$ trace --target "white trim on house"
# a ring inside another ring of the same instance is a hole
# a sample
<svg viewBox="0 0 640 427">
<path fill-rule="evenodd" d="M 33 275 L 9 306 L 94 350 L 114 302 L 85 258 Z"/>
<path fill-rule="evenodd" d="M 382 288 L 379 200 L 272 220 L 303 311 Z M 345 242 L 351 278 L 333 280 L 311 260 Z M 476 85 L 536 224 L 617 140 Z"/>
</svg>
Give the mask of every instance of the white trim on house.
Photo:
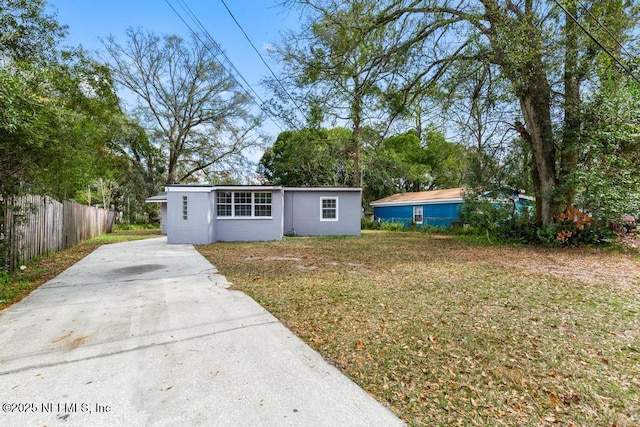
<svg viewBox="0 0 640 427">
<path fill-rule="evenodd" d="M 284 187 L 280 186 L 272 186 L 250 185 L 244 186 L 246 185 L 215 185 L 208 187 L 213 189 L 211 190 L 220 191 L 265 191 L 269 191 L 280 190 Z"/>
<path fill-rule="evenodd" d="M 328 196 L 324 197 L 320 197 L 319 208 L 320 206 L 320 221 L 324 222 L 327 221 L 339 221 L 339 197 L 335 196 Z M 328 200 L 335 201 L 335 207 L 325 207 L 323 202 Z M 325 218 L 324 215 L 325 211 L 335 210 L 335 217 L 329 217 Z"/>
<path fill-rule="evenodd" d="M 211 192 L 213 187 L 209 186 L 199 186 L 193 185 L 195 186 L 187 185 L 169 185 L 165 186 L 165 193 L 172 192 L 183 192 L 204 193 Z"/>
<path fill-rule="evenodd" d="M 440 198 L 442 199 L 414 200 L 403 201 L 381 202 L 371 202 L 370 205 L 373 206 L 400 206 L 423 205 L 433 204 L 454 203 L 461 203 L 465 200 L 462 198 Z"/>
<path fill-rule="evenodd" d="M 288 192 L 292 191 L 301 192 L 324 192 L 322 191 L 331 192 L 359 192 L 363 191 L 360 188 L 344 187 L 290 187 L 284 187 L 284 191 Z"/>
</svg>

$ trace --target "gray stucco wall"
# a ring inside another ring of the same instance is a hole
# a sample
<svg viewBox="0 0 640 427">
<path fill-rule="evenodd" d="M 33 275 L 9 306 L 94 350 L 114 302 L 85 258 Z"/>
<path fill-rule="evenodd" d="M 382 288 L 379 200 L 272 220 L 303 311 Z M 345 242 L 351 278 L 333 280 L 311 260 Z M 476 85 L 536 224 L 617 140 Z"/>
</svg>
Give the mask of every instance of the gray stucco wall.
<svg viewBox="0 0 640 427">
<path fill-rule="evenodd" d="M 297 189 L 285 188 L 284 234 L 294 233 L 300 236 L 325 235 L 360 235 L 361 225 L 361 191 L 333 189 L 329 190 L 309 189 Z M 336 198 L 338 202 L 338 221 L 321 221 L 321 202 L 322 198 Z"/>
<path fill-rule="evenodd" d="M 283 199 L 282 190 L 278 189 L 272 191 L 272 214 L 271 218 L 216 218 L 216 212 L 215 203 L 211 203 L 213 207 L 212 216 L 215 222 L 215 241 L 259 241 L 280 240 L 283 235 L 282 231 L 283 223 Z M 215 191 L 212 195 L 213 202 L 215 200 Z M 249 191 L 240 189 L 239 191 Z"/>
<path fill-rule="evenodd" d="M 207 244 L 213 242 L 213 221 L 211 197 L 211 193 L 207 191 L 195 192 L 172 190 L 167 193 L 167 204 L 170 208 L 167 211 L 166 219 L 167 239 L 168 243 L 177 244 L 183 243 L 198 244 Z M 183 196 L 187 196 L 187 219 L 183 219 Z"/>
</svg>

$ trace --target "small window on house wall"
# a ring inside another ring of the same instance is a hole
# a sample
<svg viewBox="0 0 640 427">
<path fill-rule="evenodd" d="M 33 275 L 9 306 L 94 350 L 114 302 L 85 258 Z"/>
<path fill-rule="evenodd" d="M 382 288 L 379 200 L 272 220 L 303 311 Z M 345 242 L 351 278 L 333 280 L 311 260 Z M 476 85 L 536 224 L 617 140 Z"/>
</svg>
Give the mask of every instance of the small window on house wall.
<svg viewBox="0 0 640 427">
<path fill-rule="evenodd" d="M 188 198 L 187 196 L 183 196 L 182 200 L 183 204 L 182 206 L 183 220 L 187 220 L 188 218 Z"/>
<path fill-rule="evenodd" d="M 338 198 L 321 198 L 321 221 L 338 221 Z"/>
<path fill-rule="evenodd" d="M 423 207 L 421 206 L 414 206 L 413 209 L 413 220 L 415 224 L 423 224 Z"/>
</svg>

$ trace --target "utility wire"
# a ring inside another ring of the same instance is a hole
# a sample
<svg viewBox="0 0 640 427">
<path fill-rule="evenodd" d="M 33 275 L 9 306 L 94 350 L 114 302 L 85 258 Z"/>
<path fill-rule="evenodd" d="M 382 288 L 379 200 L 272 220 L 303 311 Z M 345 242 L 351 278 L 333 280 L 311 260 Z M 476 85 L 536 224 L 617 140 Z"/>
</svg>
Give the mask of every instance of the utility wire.
<svg viewBox="0 0 640 427">
<path fill-rule="evenodd" d="M 178 0 L 178 3 L 181 3 L 181 6 L 186 13 L 190 16 L 192 20 L 214 45 L 217 49 L 220 55 L 222 55 L 230 65 L 245 83 L 262 103 L 261 109 L 266 113 L 271 116 L 272 116 L 271 112 L 267 111 L 264 106 L 266 103 L 255 90 L 252 85 L 248 82 L 226 54 L 215 41 L 212 36 L 196 15 L 193 12 L 189 6 L 187 5 L 185 0 Z M 295 124 L 294 127 L 300 128 L 300 124 Z"/>
<path fill-rule="evenodd" d="M 267 68 L 275 80 L 280 86 L 284 92 L 289 98 L 292 102 L 295 107 L 301 112 L 304 117 L 305 113 L 293 97 L 287 90 L 283 83 L 277 76 L 256 47 L 242 26 L 236 18 L 224 0 L 220 0 L 223 5 L 235 23 L 241 31 L 253 49 Z"/>
<path fill-rule="evenodd" d="M 634 55 L 626 49 L 616 38 L 613 34 L 598 18 L 594 16 L 588 8 L 580 1 L 577 2 L 595 22 L 602 28 L 603 28 L 610 37 L 616 44 L 630 56 Z"/>
<path fill-rule="evenodd" d="M 617 58 L 598 40 L 578 21 L 576 17 L 567 10 L 558 0 L 553 0 L 565 13 L 575 23 L 603 50 L 629 75 L 638 83 L 640 84 L 640 79 L 636 76 Z"/>
<path fill-rule="evenodd" d="M 268 115 L 272 122 L 282 131 L 287 127 L 275 120 L 273 116 L 264 106 L 265 103 L 253 88 L 246 80 L 224 53 L 215 40 L 208 33 L 206 34 L 208 38 L 216 48 L 221 55 L 225 58 L 231 66 L 250 89 L 253 93 L 253 95 L 240 83 L 232 71 L 228 69 L 221 59 L 218 57 L 218 53 L 211 51 L 210 45 L 201 39 L 200 36 L 168 0 L 164 0 L 167 4 L 177 16 L 185 25 L 196 39 L 208 50 L 213 54 L 216 61 L 232 79 L 261 110 Z M 192 17 L 195 16 L 191 12 Z M 260 104 L 256 99 L 260 100 Z"/>
</svg>

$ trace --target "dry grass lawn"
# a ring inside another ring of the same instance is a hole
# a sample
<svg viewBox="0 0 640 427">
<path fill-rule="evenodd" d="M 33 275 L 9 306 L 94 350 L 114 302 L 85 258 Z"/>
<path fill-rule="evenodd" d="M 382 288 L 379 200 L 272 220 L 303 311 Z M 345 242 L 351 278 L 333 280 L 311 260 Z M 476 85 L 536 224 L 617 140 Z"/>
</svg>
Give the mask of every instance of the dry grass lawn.
<svg viewBox="0 0 640 427">
<path fill-rule="evenodd" d="M 197 248 L 234 284 L 234 288 L 248 293 L 326 358 L 411 425 L 502 425 L 625 426 L 640 425 L 640 259 L 639 255 L 590 249 L 568 250 L 519 247 L 493 247 L 468 244 L 454 238 L 413 233 L 366 232 L 359 238 L 288 238 L 279 242 L 221 243 Z"/>
</svg>

